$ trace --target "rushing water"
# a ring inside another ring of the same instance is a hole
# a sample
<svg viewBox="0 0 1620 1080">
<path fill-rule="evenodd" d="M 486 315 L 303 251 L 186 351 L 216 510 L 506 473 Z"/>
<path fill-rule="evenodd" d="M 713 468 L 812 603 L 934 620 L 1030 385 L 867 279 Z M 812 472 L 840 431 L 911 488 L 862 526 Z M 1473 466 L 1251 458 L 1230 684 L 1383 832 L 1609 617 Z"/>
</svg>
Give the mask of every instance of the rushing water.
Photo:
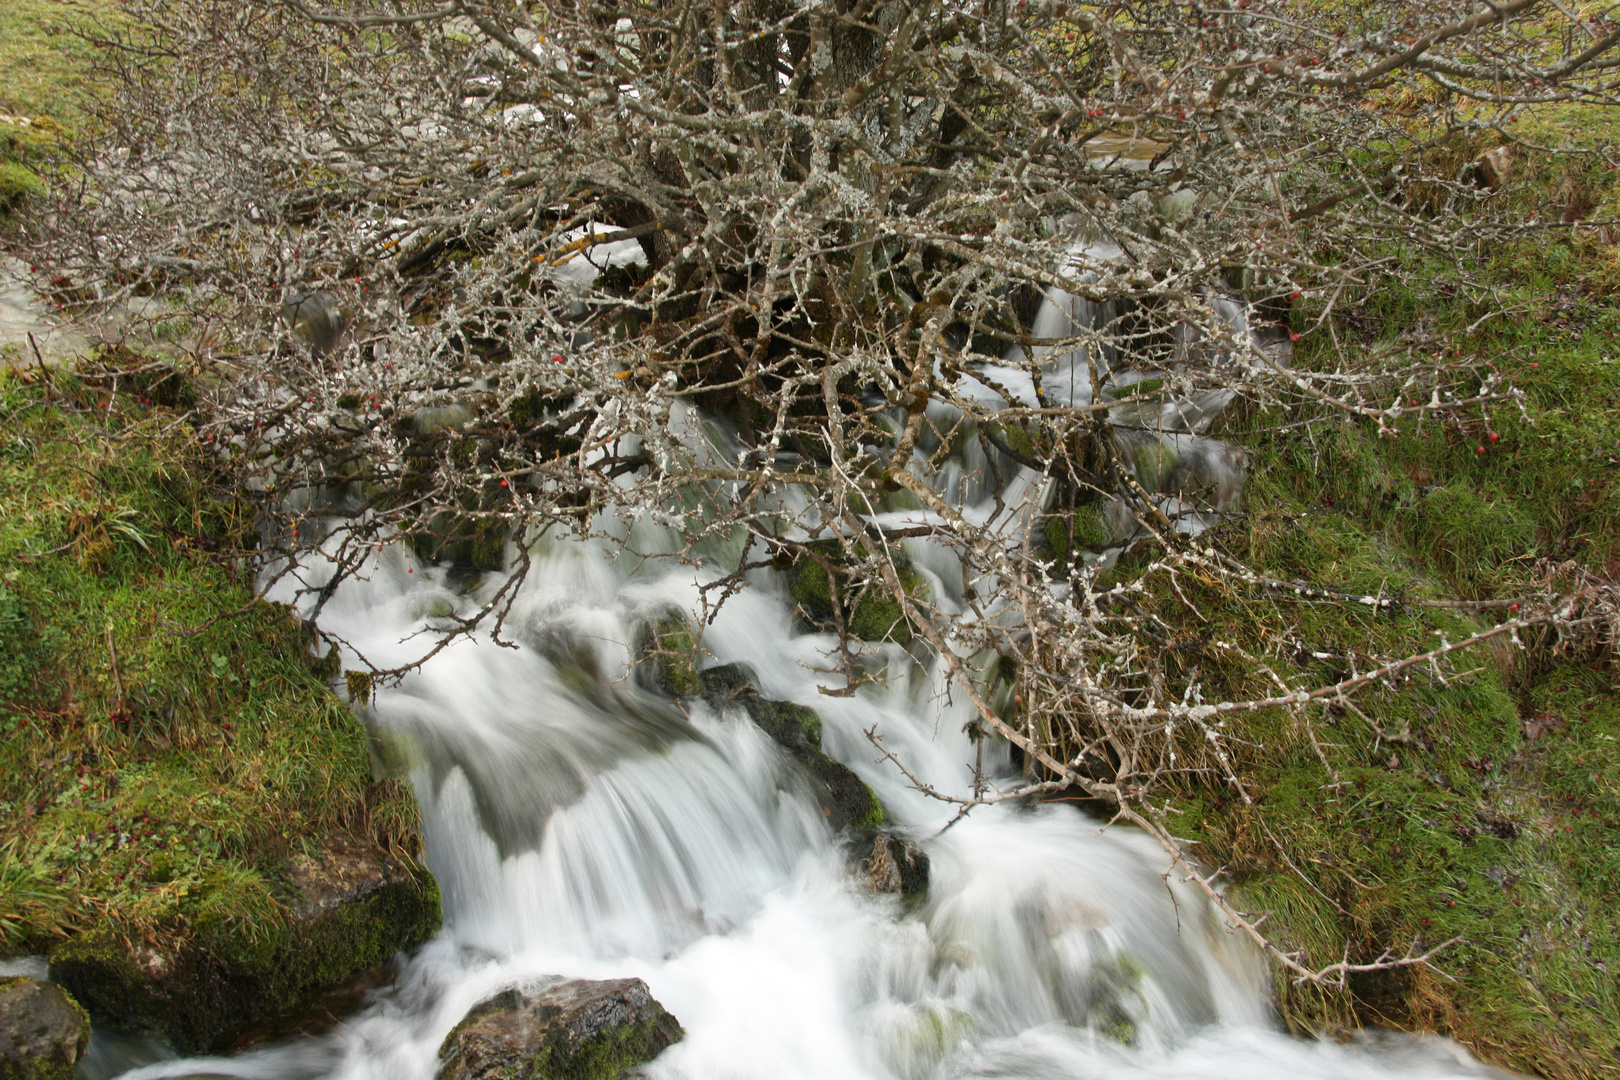
<svg viewBox="0 0 1620 1080">
<path fill-rule="evenodd" d="M 696 571 L 611 561 L 597 545 L 562 541 L 545 546 L 507 626 L 515 649 L 482 638 L 455 643 L 400 686 L 379 692 L 369 720 L 409 772 L 422 804 L 428 862 L 444 889 L 446 924 L 438 938 L 404 962 L 400 979 L 334 1033 L 219 1059 L 164 1062 L 126 1075 L 135 1078 L 207 1073 L 272 1079 L 320 1076 L 425 1080 L 434 1074 L 438 1044 L 472 1004 L 533 976 L 642 977 L 688 1033 L 646 1070 L 654 1078 L 1193 1077 L 1482 1076 L 1486 1071 L 1440 1040 L 1342 1044 L 1287 1038 L 1269 1014 L 1265 971 L 1186 886 L 1164 875 L 1165 858 L 1139 834 L 1100 825 L 1071 805 L 985 807 L 941 833 L 953 810 L 920 794 L 877 756 L 862 732 L 875 728 L 921 779 L 948 791 L 968 789 L 975 749 L 963 729 L 970 716 L 932 670 L 889 645 L 890 680 L 852 697 L 822 696 L 830 638 L 794 632 L 788 602 L 769 577 L 728 603 L 701 641 L 709 663 L 748 661 L 767 696 L 812 705 L 824 719 L 824 746 L 872 785 L 891 815 L 932 856 L 932 887 L 920 907 L 862 891 L 815 804 L 797 792 L 786 760 L 740 710 L 718 712 L 695 700 L 683 711 L 641 688 L 627 670 L 638 625 L 671 607 L 696 607 Z M 420 656 L 426 630 L 450 610 L 471 610 L 481 596 L 452 589 L 447 574 L 390 547 L 324 607 L 322 624 L 380 665 Z"/>
<path fill-rule="evenodd" d="M 823 719 L 823 747 L 872 786 L 898 829 L 924 846 L 932 862 L 931 888 L 916 907 L 860 888 L 846 852 L 779 749 L 736 706 L 718 710 L 697 699 L 677 705 L 645 689 L 633 670 L 635 643 L 649 622 L 677 609 L 696 616 L 704 569 L 619 556 L 603 543 L 562 540 L 540 544 L 498 644 L 486 633 L 456 641 L 400 684 L 379 690 L 367 718 L 390 765 L 408 773 L 422 807 L 427 860 L 445 896 L 444 931 L 403 963 L 399 979 L 332 1033 L 221 1058 L 159 1062 L 124 1074 L 131 1079 L 212 1074 L 280 1080 L 430 1080 L 441 1041 L 472 1005 L 504 988 L 542 977 L 642 977 L 687 1034 L 645 1069 L 656 1080 L 952 1080 L 978 1077 L 1435 1078 L 1491 1075 L 1455 1045 L 1436 1039 L 1317 1041 L 1286 1037 L 1270 1012 L 1266 969 L 1142 835 L 1092 819 L 1073 804 L 984 806 L 951 825 L 954 807 L 923 795 L 878 755 L 868 731 L 934 790 L 967 794 L 977 767 L 1007 773 L 1005 751 L 969 739 L 975 714 L 934 665 L 893 644 L 865 646 L 884 678 L 852 696 L 825 696 L 833 639 L 796 631 L 779 576 L 761 570 L 702 633 L 703 664 L 750 663 L 765 697 L 812 706 Z M 394 545 L 375 553 L 362 575 L 345 581 L 319 611 L 322 628 L 344 643 L 344 667 L 393 667 L 421 657 L 449 614 L 477 611 L 494 584 L 470 587 Z M 1236 471 L 1198 419 L 1173 402 L 1162 423 L 1130 415 L 1140 438 Z M 1018 531 L 992 518 L 970 439 L 935 480 L 971 520 Z M 1078 351 L 1042 358 L 1073 400 L 1090 400 L 1094 364 Z M 1099 318 L 1060 294 L 1038 316 L 1041 336 L 1063 337 Z M 915 565 L 932 575 L 936 603 L 951 603 L 949 557 L 910 541 Z M 1039 476 L 1012 469 L 1007 506 L 1039 499 Z M 634 537 L 642 550 L 669 549 L 671 540 L 640 524 Z M 997 379 L 1018 397 L 1020 369 L 1011 363 Z M 92 1068 L 99 1080 L 119 1071 L 109 1052 Z M 1204 416 L 1226 401 L 1190 402 Z M 298 600 L 291 577 L 276 598 Z"/>
</svg>

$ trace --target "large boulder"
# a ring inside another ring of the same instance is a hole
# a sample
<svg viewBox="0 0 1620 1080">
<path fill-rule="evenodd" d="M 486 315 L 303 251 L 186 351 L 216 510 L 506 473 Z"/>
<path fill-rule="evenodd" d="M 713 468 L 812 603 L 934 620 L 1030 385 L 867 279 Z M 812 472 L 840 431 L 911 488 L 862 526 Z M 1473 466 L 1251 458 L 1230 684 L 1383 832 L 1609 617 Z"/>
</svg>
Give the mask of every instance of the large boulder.
<svg viewBox="0 0 1620 1080">
<path fill-rule="evenodd" d="M 804 706 L 761 698 L 754 671 L 746 664 L 736 663 L 704 670 L 700 674 L 706 700 L 717 709 L 732 705 L 741 706 L 755 723 L 803 767 L 823 813 L 835 830 L 876 830 L 884 821 L 884 810 L 872 790 L 846 766 L 824 753 L 821 748 L 822 723 L 815 711 Z"/>
<path fill-rule="evenodd" d="M 239 1033 L 297 1010 L 308 997 L 347 982 L 399 952 L 428 940 L 441 924 L 440 898 L 436 883 L 424 869 L 361 840 L 342 836 L 329 839 L 317 856 L 294 856 L 286 872 L 290 888 L 282 920 L 274 924 L 220 928 L 180 926 L 132 937 L 102 928 L 59 945 L 50 956 L 51 976 L 91 1010 L 119 1027 L 161 1035 L 185 1054 L 232 1047 Z"/>
<path fill-rule="evenodd" d="M 440 1050 L 439 1080 L 616 1080 L 632 1068 L 652 1059 L 684 1035 L 677 1021 L 651 995 L 640 978 L 599 981 L 572 980 L 528 994 L 512 988 L 476 1005 L 445 1039 Z"/>
<path fill-rule="evenodd" d="M 0 1080 L 69 1080 L 86 1049 L 90 1033 L 90 1022 L 85 1010 L 60 987 L 23 976 L 0 978 Z"/>
</svg>

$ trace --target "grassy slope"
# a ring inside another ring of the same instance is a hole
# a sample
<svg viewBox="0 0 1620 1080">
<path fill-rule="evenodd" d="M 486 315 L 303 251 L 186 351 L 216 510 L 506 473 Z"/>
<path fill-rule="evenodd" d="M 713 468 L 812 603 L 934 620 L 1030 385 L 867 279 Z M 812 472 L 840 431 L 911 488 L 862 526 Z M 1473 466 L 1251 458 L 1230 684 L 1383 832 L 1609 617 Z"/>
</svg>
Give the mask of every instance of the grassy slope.
<svg viewBox="0 0 1620 1080">
<path fill-rule="evenodd" d="M 138 403 L 125 392 L 109 415 L 104 398 L 61 371 L 48 383 L 0 367 L 0 953 L 44 948 L 63 934 L 93 926 L 252 929 L 276 918 L 288 857 L 340 828 L 415 850 L 414 802 L 397 783 L 372 784 L 362 728 L 308 661 L 308 641 L 285 611 L 252 604 L 250 585 L 207 549 L 242 536 L 245 525 L 209 488 L 209 466 L 172 410 Z M 94 85 L 87 75 L 88 50 L 67 28 L 111 9 L 103 0 L 13 0 L 0 6 L 0 112 L 34 119 L 28 130 L 0 124 L 0 148 L 18 146 L 80 123 Z"/>
<path fill-rule="evenodd" d="M 30 121 L 25 125 L 0 120 L 0 213 L 7 212 L 42 185 L 30 165 L 50 156 L 56 138 L 80 126 L 97 89 L 89 70 L 93 50 L 74 30 L 110 18 L 115 9 L 110 0 L 9 0 L 0 6 L 0 116 Z"/>
<path fill-rule="evenodd" d="M 49 381 L 0 374 L 0 821 L 0 948 L 40 948 L 62 933 L 110 924 L 131 930 L 155 926 L 274 925 L 289 857 L 340 829 L 370 834 L 385 843 L 414 845 L 413 804 L 398 784 L 372 784 L 362 727 L 327 687 L 298 622 L 282 609 L 256 602 L 230 560 L 208 554 L 241 538 L 247 524 L 207 490 L 208 465 L 167 410 L 120 400 L 111 415 L 96 407 L 100 397 L 60 371 Z"/>
<path fill-rule="evenodd" d="M 9 0 L 0 7 L 0 113 L 30 118 L 49 117 L 63 125 L 75 126 L 96 89 L 88 73 L 93 49 L 74 33 L 75 28 L 106 17 L 115 7 L 109 0 Z"/>
<path fill-rule="evenodd" d="M 1241 725 L 1252 806 L 1226 790 L 1191 789 L 1179 830 L 1202 841 L 1207 862 L 1227 868 L 1249 908 L 1270 912 L 1270 931 L 1319 962 L 1371 960 L 1382 947 L 1463 939 L 1439 961 L 1447 976 L 1413 969 L 1352 979 L 1353 998 L 1280 983 L 1284 1015 L 1300 1030 L 1378 1022 L 1454 1035 L 1491 1061 L 1549 1077 L 1620 1076 L 1620 927 L 1614 918 L 1620 868 L 1620 709 L 1613 658 L 1533 640 L 1529 651 L 1495 650 L 1470 658 L 1475 673 L 1443 683 L 1417 671 L 1396 692 L 1376 691 L 1361 704 L 1373 722 L 1406 741 L 1384 741 L 1351 712 L 1259 716 Z M 1487 321 L 1462 345 L 1494 360 L 1527 393 L 1525 417 L 1510 407 L 1461 425 L 1409 424 L 1400 438 L 1380 438 L 1367 426 L 1348 422 L 1310 437 L 1271 430 L 1263 414 L 1239 418 L 1228 433 L 1256 450 L 1247 519 L 1222 528 L 1220 542 L 1264 571 L 1384 595 L 1509 597 L 1540 583 L 1540 559 L 1574 560 L 1612 580 L 1620 570 L 1620 310 L 1612 245 L 1562 231 L 1481 254 L 1474 272 L 1521 308 L 1512 319 Z M 1372 655 L 1417 652 L 1480 627 L 1461 615 L 1411 609 L 1377 616 L 1365 608 L 1317 610 L 1276 595 L 1233 598 L 1190 591 L 1207 623 L 1166 594 L 1161 609 L 1207 639 L 1252 626 L 1291 626 L 1312 651 L 1264 658 L 1279 673 L 1332 682 Z M 1344 330 L 1370 343 L 1424 319 L 1437 331 L 1462 331 L 1486 311 L 1442 273 L 1419 293 L 1391 283 L 1373 297 L 1365 318 Z M 1603 159 L 1525 162 L 1533 176 L 1524 211 L 1553 217 L 1573 199 L 1611 218 L 1620 199 Z M 1532 122 L 1543 142 L 1570 132 L 1606 144 L 1609 116 L 1571 110 Z M 1195 650 L 1166 662 L 1220 664 L 1222 698 L 1261 690 L 1270 680 L 1256 665 L 1224 663 Z"/>
</svg>

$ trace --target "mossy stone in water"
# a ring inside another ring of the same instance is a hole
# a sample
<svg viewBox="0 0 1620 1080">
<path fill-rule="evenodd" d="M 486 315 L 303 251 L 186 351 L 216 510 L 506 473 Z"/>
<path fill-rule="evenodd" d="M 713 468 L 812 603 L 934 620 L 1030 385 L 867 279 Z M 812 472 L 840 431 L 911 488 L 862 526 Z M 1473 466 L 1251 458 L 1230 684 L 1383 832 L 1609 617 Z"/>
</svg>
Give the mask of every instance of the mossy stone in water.
<svg viewBox="0 0 1620 1080">
<path fill-rule="evenodd" d="M 0 978 L 0 1080 L 70 1080 L 87 1046 L 91 1029 L 89 1017 L 79 1003 L 60 987 L 23 976 Z"/>
<path fill-rule="evenodd" d="M 439 1080 L 617 1080 L 684 1037 L 678 1021 L 656 1001 L 640 978 L 599 981 L 571 980 L 530 994 L 508 989 L 475 1006 L 445 1039 L 440 1050 Z"/>
<path fill-rule="evenodd" d="M 754 722 L 804 768 L 825 817 L 836 831 L 875 829 L 885 821 L 884 810 L 872 790 L 846 766 L 821 751 L 822 724 L 816 711 L 793 703 L 764 699 L 759 695 L 755 673 L 747 664 L 735 663 L 700 672 L 707 700 L 717 708 L 733 703 L 742 706 Z"/>
<path fill-rule="evenodd" d="M 696 645 L 689 620 L 684 614 L 674 613 L 661 618 L 648 629 L 640 651 L 644 663 L 649 665 L 650 682 L 658 690 L 671 697 L 680 698 L 694 696 L 704 691 L 696 669 Z"/>
<path fill-rule="evenodd" d="M 503 570 L 509 529 L 500 519 L 439 515 L 430 523 L 427 535 L 413 535 L 408 539 L 413 552 L 424 561 L 439 563 L 448 562 L 453 569 L 469 571 L 496 572 Z"/>
<path fill-rule="evenodd" d="M 870 837 L 870 853 L 860 864 L 860 880 L 863 887 L 873 892 L 898 894 L 908 903 L 918 903 L 925 895 L 929 885 L 931 865 L 929 857 L 915 842 L 882 832 Z M 857 854 L 867 838 L 861 837 L 855 841 Z"/>
<path fill-rule="evenodd" d="M 912 630 L 897 599 L 882 584 L 876 584 L 852 594 L 845 581 L 830 582 L 827 570 L 812 559 L 801 556 L 787 572 L 788 592 L 808 619 L 825 629 L 835 624 L 835 597 L 844 616 L 845 628 L 850 636 L 867 641 L 892 641 L 905 646 L 911 641 Z M 912 597 L 926 596 L 928 582 L 901 558 L 896 559 L 896 569 L 901 586 Z M 824 558 L 836 566 L 843 560 L 836 544 L 819 543 L 811 546 Z M 832 576 L 836 579 L 841 576 L 835 571 Z"/>
</svg>

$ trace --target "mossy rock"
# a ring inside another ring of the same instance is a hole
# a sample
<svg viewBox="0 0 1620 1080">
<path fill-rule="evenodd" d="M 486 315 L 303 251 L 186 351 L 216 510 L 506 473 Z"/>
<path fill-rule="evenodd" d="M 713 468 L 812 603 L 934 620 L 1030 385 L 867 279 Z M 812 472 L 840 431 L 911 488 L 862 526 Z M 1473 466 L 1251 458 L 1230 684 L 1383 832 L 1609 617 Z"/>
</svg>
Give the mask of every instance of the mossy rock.
<svg viewBox="0 0 1620 1080">
<path fill-rule="evenodd" d="M 708 702 L 718 708 L 731 704 L 741 705 L 753 721 L 803 767 L 810 788 L 833 830 L 875 830 L 886 821 L 885 811 L 873 792 L 852 770 L 821 751 L 822 724 L 817 712 L 798 704 L 764 699 L 759 695 L 755 673 L 747 664 L 737 663 L 704 670 L 700 675 Z"/>
<path fill-rule="evenodd" d="M 801 555 L 787 572 L 789 594 L 810 621 L 823 629 L 830 629 L 836 625 L 835 600 L 849 636 L 866 641 L 891 641 L 906 646 L 912 638 L 912 629 L 898 600 L 879 582 L 853 592 L 836 568 L 832 575 L 836 582 L 830 582 L 826 569 L 812 558 Z M 911 597 L 924 597 L 927 592 L 927 581 L 897 552 L 896 569 L 901 585 Z M 842 565 L 843 557 L 835 542 L 822 542 L 811 546 L 812 550 L 835 567 Z"/>
<path fill-rule="evenodd" d="M 643 631 L 637 652 L 644 681 L 663 694 L 675 698 L 691 697 L 701 693 L 704 687 L 697 673 L 697 648 L 689 619 L 682 613 L 671 613 L 655 621 Z"/>
<path fill-rule="evenodd" d="M 87 1047 L 91 1029 L 90 1019 L 82 1006 L 60 987 L 23 976 L 0 977 L 0 1080 L 70 1080 Z"/>
<path fill-rule="evenodd" d="M 1157 441 L 1143 443 L 1130 449 L 1133 472 L 1144 490 L 1150 493 L 1158 493 L 1168 490 L 1178 462 L 1175 452 Z"/>
<path fill-rule="evenodd" d="M 1093 501 L 1075 509 L 1072 515 L 1051 517 L 1047 522 L 1045 532 L 1048 545 L 1061 563 L 1067 563 L 1074 551 L 1100 552 L 1116 540 L 1114 530 L 1110 527 L 1101 502 Z"/>
<path fill-rule="evenodd" d="M 25 166 L 13 161 L 0 161 L 0 212 L 8 212 L 18 207 L 27 198 L 41 194 L 45 189 L 44 183 L 37 174 Z"/>
<path fill-rule="evenodd" d="M 599 981 L 571 980 L 528 995 L 516 989 L 506 990 L 475 1006 L 444 1040 L 440 1050 L 439 1080 L 618 1080 L 684 1037 L 679 1022 L 656 1001 L 640 978 Z"/>
<path fill-rule="evenodd" d="M 498 572 L 505 568 L 506 548 L 509 532 L 507 526 L 497 519 L 440 515 L 430 522 L 426 533 L 412 535 L 409 542 L 413 552 L 418 558 L 431 563 L 447 563 L 455 570 L 486 572 Z"/>
<path fill-rule="evenodd" d="M 86 1005 L 118 1026 L 160 1034 L 185 1053 L 222 1048 L 236 1032 L 296 1009 L 306 996 L 350 979 L 401 951 L 425 942 L 441 925 L 438 885 L 426 871 L 362 842 L 335 836 L 317 857 L 295 856 L 287 873 L 297 897 L 280 912 L 270 911 L 257 921 L 221 918 L 153 932 L 134 940 L 105 927 L 66 941 L 50 953 L 51 975 Z"/>
</svg>

